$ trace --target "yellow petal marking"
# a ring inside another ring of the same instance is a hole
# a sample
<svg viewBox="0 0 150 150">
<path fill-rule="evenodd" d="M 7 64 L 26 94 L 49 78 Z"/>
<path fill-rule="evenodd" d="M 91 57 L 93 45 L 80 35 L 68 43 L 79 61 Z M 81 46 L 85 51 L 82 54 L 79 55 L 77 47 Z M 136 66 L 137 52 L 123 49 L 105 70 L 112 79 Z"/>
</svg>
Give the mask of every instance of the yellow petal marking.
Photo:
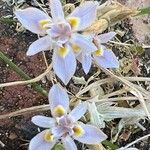
<svg viewBox="0 0 150 150">
<path fill-rule="evenodd" d="M 49 142 L 53 141 L 54 137 L 51 133 L 50 131 L 46 131 L 46 133 L 44 135 L 44 140 L 47 142 Z"/>
<path fill-rule="evenodd" d="M 63 116 L 65 113 L 66 112 L 64 108 L 62 107 L 64 106 L 59 105 L 55 107 L 54 110 L 54 114 L 59 117 Z"/>
<path fill-rule="evenodd" d="M 95 51 L 95 56 L 102 56 L 103 54 L 103 49 L 101 48 Z"/>
<path fill-rule="evenodd" d="M 69 17 L 67 20 L 69 24 L 70 24 L 73 29 L 77 28 L 79 24 L 80 20 L 78 17 Z"/>
<path fill-rule="evenodd" d="M 82 127 L 78 125 L 79 126 L 75 126 L 73 129 L 75 137 L 76 136 L 82 136 L 85 132 Z"/>
<path fill-rule="evenodd" d="M 68 49 L 65 47 L 60 47 L 58 50 L 58 54 L 62 57 L 64 58 L 67 54 L 68 53 Z"/>
<path fill-rule="evenodd" d="M 46 19 L 45 20 L 41 20 L 40 19 L 39 24 L 42 29 L 46 29 L 45 26 L 46 24 L 50 23 L 50 20 Z"/>
<path fill-rule="evenodd" d="M 74 44 L 73 43 L 72 48 L 75 53 L 79 52 L 81 48 L 76 44 Z"/>
</svg>

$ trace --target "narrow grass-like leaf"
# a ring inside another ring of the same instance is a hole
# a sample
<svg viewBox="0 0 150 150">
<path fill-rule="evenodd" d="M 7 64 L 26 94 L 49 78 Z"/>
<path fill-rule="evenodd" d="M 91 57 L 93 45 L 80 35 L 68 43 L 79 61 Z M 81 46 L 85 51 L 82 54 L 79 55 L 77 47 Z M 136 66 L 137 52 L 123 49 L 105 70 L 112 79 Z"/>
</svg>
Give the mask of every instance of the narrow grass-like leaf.
<svg viewBox="0 0 150 150">
<path fill-rule="evenodd" d="M 1 52 L 0 53 L 0 61 L 2 61 L 6 64 L 8 64 L 10 68 L 16 72 L 20 77 L 26 80 L 28 80 L 33 79 L 29 76 L 15 64 L 6 56 Z M 35 90 L 43 95 L 47 97 L 48 96 L 48 92 L 39 85 L 40 84 L 35 83 L 31 83 L 32 86 L 34 90 Z"/>
</svg>

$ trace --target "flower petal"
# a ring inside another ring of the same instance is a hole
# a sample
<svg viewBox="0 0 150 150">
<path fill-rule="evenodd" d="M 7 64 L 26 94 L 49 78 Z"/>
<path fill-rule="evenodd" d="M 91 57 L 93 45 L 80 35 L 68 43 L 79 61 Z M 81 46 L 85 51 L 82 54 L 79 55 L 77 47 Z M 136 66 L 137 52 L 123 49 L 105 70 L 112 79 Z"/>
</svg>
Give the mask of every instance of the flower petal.
<svg viewBox="0 0 150 150">
<path fill-rule="evenodd" d="M 61 126 L 57 126 L 52 128 L 52 133 L 58 138 L 60 138 L 65 132 L 64 128 Z"/>
<path fill-rule="evenodd" d="M 106 43 L 111 40 L 111 39 L 115 37 L 116 33 L 114 32 L 109 32 L 107 33 L 106 33 L 98 35 L 99 42 L 102 43 Z"/>
<path fill-rule="evenodd" d="M 79 120 L 86 112 L 87 110 L 87 103 L 84 102 L 80 104 L 73 109 L 69 114 L 73 119 L 75 121 Z"/>
<path fill-rule="evenodd" d="M 138 150 L 140 149 L 134 148 L 126 148 L 122 147 L 116 150 Z"/>
<path fill-rule="evenodd" d="M 109 49 L 104 48 L 104 51 L 103 56 L 94 56 L 94 58 L 98 64 L 99 65 L 104 68 L 119 68 L 119 62 L 117 58 L 113 52 L 112 50 L 107 50 Z"/>
<path fill-rule="evenodd" d="M 67 93 L 62 87 L 57 84 L 56 84 L 54 85 L 53 85 L 49 92 L 49 93 L 48 97 L 51 111 L 54 116 L 54 110 L 57 106 L 61 105 L 66 111 L 66 113 L 69 107 L 69 98 Z"/>
<path fill-rule="evenodd" d="M 64 14 L 61 2 L 59 1 L 61 0 L 50 0 L 50 6 L 52 18 L 54 22 L 55 22 L 59 21 L 64 20 Z"/>
<path fill-rule="evenodd" d="M 46 37 L 43 37 L 37 40 L 30 45 L 28 50 L 26 54 L 27 56 L 31 56 L 36 54 L 42 51 L 48 50 L 52 49 L 52 44 L 51 40 L 49 36 L 44 36 Z"/>
<path fill-rule="evenodd" d="M 78 17 L 80 20 L 79 24 L 77 28 L 77 30 L 81 30 L 85 29 L 85 28 L 90 26 L 95 20 L 96 18 L 96 14 L 97 10 L 96 9 L 98 5 L 98 3 L 96 2 L 88 1 L 90 2 L 86 2 L 81 5 L 74 10 L 69 17 Z"/>
<path fill-rule="evenodd" d="M 95 127 L 91 125 L 86 125 L 88 124 L 84 125 L 86 124 L 81 124 L 81 126 L 83 129 L 85 133 L 81 136 L 74 136 L 74 139 L 78 140 L 80 142 L 87 144 L 97 144 L 101 142 L 107 138 L 107 134 L 106 136 L 102 131 Z"/>
<path fill-rule="evenodd" d="M 124 149 L 127 150 L 140 150 L 136 148 L 126 148 L 128 149 Z"/>
<path fill-rule="evenodd" d="M 80 52 L 77 54 L 76 55 L 77 60 L 82 64 L 82 67 L 85 73 L 87 74 L 89 71 L 91 67 L 92 63 L 92 59 L 91 54 L 87 54 L 81 51 L 82 52 Z"/>
<path fill-rule="evenodd" d="M 74 74 L 76 69 L 76 61 L 75 56 L 71 48 L 68 45 L 68 50 L 69 48 L 68 52 L 65 57 L 61 57 L 57 52 L 56 50 L 54 51 L 53 58 L 53 67 L 54 71 L 58 77 L 62 80 L 65 85 L 67 85 L 70 80 Z"/>
<path fill-rule="evenodd" d="M 82 58 L 82 65 L 83 69 L 86 74 L 88 73 L 91 67 L 92 63 L 92 59 L 91 54 L 86 54 L 84 55 L 83 53 Z"/>
<path fill-rule="evenodd" d="M 15 14 L 17 18 L 25 28 L 29 30 L 34 33 L 39 34 L 44 34 L 46 33 L 45 30 L 43 30 L 40 26 L 39 22 L 42 20 L 47 20 L 47 19 L 51 21 L 51 18 L 46 14 L 40 10 L 36 8 L 31 7 L 21 10 L 20 9 L 15 12 Z"/>
<path fill-rule="evenodd" d="M 77 150 L 76 144 L 75 143 L 71 137 L 70 136 L 66 136 L 68 137 L 62 138 L 62 142 L 65 148 L 65 150 Z"/>
<path fill-rule="evenodd" d="M 55 119 L 49 117 L 37 115 L 37 116 L 32 117 L 32 121 L 35 125 L 45 128 L 51 128 L 51 127 L 55 126 L 56 121 L 55 120 Z"/>
<path fill-rule="evenodd" d="M 52 142 L 46 142 L 44 139 L 44 134 L 48 131 L 50 130 L 45 130 L 43 131 L 35 136 L 35 137 L 31 139 L 29 146 L 29 150 L 40 150 L 45 149 L 43 150 L 48 150 L 52 149 L 53 145 L 54 146 L 56 142 L 54 139 Z"/>
<path fill-rule="evenodd" d="M 88 39 L 90 38 L 87 38 L 84 36 L 80 34 L 76 33 L 75 35 L 74 33 L 70 42 L 74 45 L 78 45 L 81 49 L 82 52 L 87 53 L 91 53 L 97 50 L 97 47 L 93 44 L 91 40 Z"/>
<path fill-rule="evenodd" d="M 52 38 L 53 39 L 58 42 L 62 43 L 63 44 L 67 42 L 70 38 L 70 36 L 71 28 L 69 24 L 64 22 L 62 22 L 60 23 L 51 25 L 51 29 L 48 29 L 47 32 Z"/>
</svg>

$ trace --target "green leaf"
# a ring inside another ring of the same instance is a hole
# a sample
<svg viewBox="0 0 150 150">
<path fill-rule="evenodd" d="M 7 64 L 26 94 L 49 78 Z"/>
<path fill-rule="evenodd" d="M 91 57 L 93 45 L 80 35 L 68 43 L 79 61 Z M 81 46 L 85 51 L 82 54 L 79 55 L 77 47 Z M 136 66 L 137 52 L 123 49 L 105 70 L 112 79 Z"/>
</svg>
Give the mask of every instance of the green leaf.
<svg viewBox="0 0 150 150">
<path fill-rule="evenodd" d="M 12 25 L 12 24 L 16 24 L 18 22 L 16 21 L 11 18 L 7 18 L 1 17 L 0 20 L 1 23 Z"/>
<path fill-rule="evenodd" d="M 150 14 L 150 7 L 145 8 L 139 9 L 140 12 L 136 15 L 138 16 L 141 15 Z"/>
<path fill-rule="evenodd" d="M 58 144 L 54 147 L 54 150 L 65 150 L 63 146 L 64 145 Z"/>
<path fill-rule="evenodd" d="M 29 76 L 20 68 L 14 63 L 6 56 L 1 52 L 0 53 L 0 61 L 4 62 L 4 63 L 9 65 L 10 68 L 14 71 L 21 77 L 26 80 L 28 80 L 33 79 Z M 38 84 L 36 83 L 31 83 L 32 86 L 34 90 L 38 92 L 47 97 L 48 96 L 48 92 L 42 87 Z"/>
<path fill-rule="evenodd" d="M 101 143 L 106 146 L 107 148 L 108 146 L 111 150 L 115 150 L 119 148 L 118 145 L 114 144 L 110 141 L 108 140 L 106 140 Z"/>
</svg>

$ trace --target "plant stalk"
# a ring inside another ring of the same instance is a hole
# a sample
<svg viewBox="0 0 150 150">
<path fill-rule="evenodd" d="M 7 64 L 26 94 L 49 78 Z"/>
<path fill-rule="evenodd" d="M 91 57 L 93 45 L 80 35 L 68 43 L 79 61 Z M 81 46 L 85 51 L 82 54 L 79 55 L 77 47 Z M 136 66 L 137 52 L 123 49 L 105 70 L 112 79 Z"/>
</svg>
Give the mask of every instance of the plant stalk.
<svg viewBox="0 0 150 150">
<path fill-rule="evenodd" d="M 15 64 L 6 56 L 1 52 L 0 53 L 0 60 L 4 62 L 4 63 L 9 65 L 10 68 L 14 71 L 22 78 L 26 80 L 28 80 L 33 79 L 29 76 L 21 69 Z M 32 86 L 34 90 L 38 92 L 47 97 L 48 96 L 48 92 L 42 87 L 38 84 L 36 83 L 31 83 Z"/>
</svg>

